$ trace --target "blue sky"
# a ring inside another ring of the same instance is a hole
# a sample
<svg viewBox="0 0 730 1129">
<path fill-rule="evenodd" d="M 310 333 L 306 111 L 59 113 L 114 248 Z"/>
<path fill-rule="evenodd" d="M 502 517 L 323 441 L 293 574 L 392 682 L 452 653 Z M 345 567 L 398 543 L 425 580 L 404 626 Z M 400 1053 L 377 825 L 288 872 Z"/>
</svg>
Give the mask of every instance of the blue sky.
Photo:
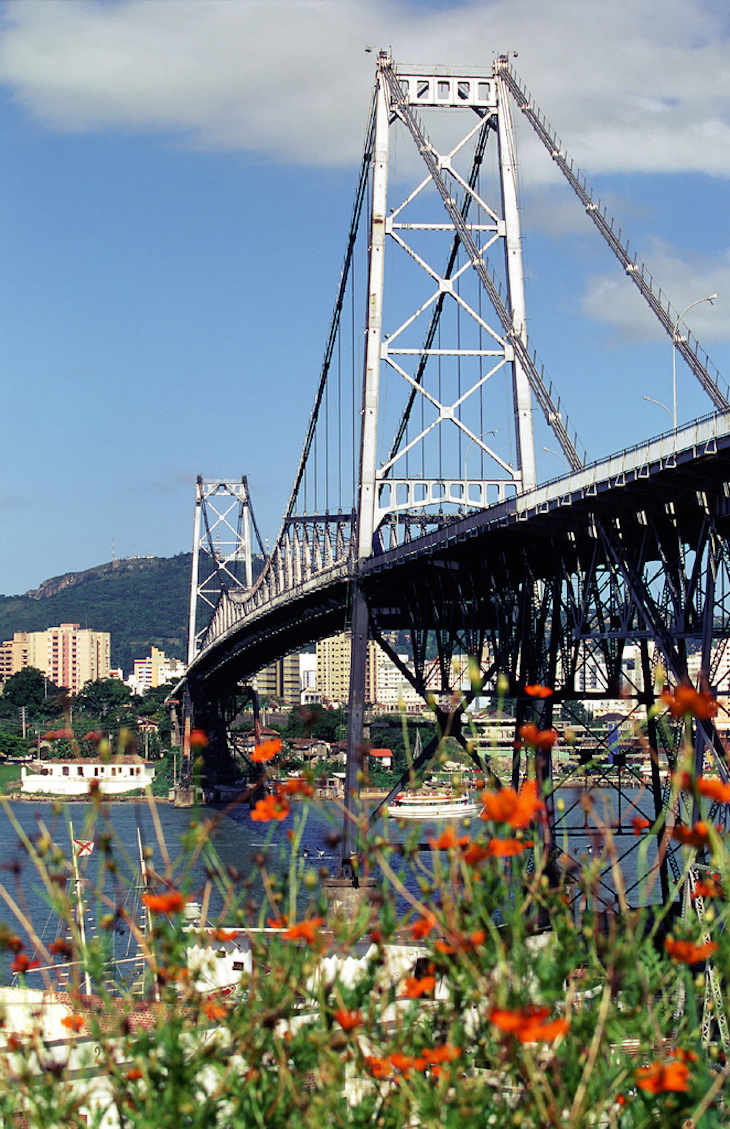
<svg viewBox="0 0 730 1129">
<path fill-rule="evenodd" d="M 725 377 L 730 377 L 730 8 L 722 2 L 549 0 L 425 4 L 372 0 L 106 0 L 0 4 L 0 358 L 3 434 L 0 450 L 0 593 L 23 592 L 49 577 L 119 556 L 172 554 L 191 549 L 195 476 L 249 477 L 259 524 L 272 541 L 286 503 L 313 398 L 341 264 L 374 73 L 366 45 L 392 46 L 395 61 L 489 67 L 494 52 L 518 50 L 515 68 L 588 178 L 605 199 L 677 309 L 713 291 L 719 298 L 692 311 L 690 326 Z M 530 335 L 591 455 L 597 456 L 663 430 L 669 418 L 643 394 L 671 405 L 671 341 L 658 330 L 545 154 L 520 128 L 520 155 Z M 678 368 L 680 419 L 711 410 L 693 377 Z M 543 477 L 560 471 L 558 460 L 539 453 Z"/>
</svg>

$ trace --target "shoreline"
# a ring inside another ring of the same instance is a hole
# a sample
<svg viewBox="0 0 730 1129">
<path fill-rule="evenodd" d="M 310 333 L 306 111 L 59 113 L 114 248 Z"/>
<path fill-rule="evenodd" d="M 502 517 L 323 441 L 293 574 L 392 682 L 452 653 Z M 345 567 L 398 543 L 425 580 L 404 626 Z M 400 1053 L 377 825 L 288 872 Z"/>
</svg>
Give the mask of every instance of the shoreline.
<svg viewBox="0 0 730 1129">
<path fill-rule="evenodd" d="M 76 796 L 50 795 L 46 793 L 31 794 L 16 792 L 1 795 L 3 799 L 12 802 L 79 803 L 93 803 L 95 799 L 91 794 L 81 794 Z M 173 804 L 167 796 L 149 796 L 144 793 L 139 793 L 132 795 L 105 795 L 101 793 L 101 803 L 118 802 L 126 803 L 133 802 L 138 802 L 142 800 L 165 804 Z"/>
</svg>

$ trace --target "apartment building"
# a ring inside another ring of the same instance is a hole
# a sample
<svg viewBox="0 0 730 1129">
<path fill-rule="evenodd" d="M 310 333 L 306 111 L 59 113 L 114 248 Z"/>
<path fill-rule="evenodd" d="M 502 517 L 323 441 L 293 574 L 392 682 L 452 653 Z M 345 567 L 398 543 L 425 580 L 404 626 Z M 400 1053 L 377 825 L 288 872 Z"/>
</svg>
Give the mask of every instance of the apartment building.
<svg viewBox="0 0 730 1129">
<path fill-rule="evenodd" d="M 13 639 L 0 644 L 0 670 L 2 681 L 28 666 L 41 670 L 54 684 L 67 688 L 73 696 L 78 693 L 86 682 L 107 678 L 110 674 L 110 634 L 106 632 L 96 632 L 76 624 L 63 624 L 38 632 L 15 633 Z"/>
<path fill-rule="evenodd" d="M 293 705 L 299 704 L 301 692 L 299 654 L 289 654 L 259 671 L 257 675 L 257 684 L 259 697 L 272 699 Z"/>
<path fill-rule="evenodd" d="M 134 660 L 133 672 L 127 682 L 134 693 L 142 695 L 148 690 L 179 679 L 185 674 L 185 666 L 181 661 L 172 657 L 167 657 L 164 651 L 152 646 L 149 657 Z"/>
<path fill-rule="evenodd" d="M 349 697 L 351 653 L 351 632 L 346 632 L 318 642 L 316 646 L 316 675 L 317 689 L 326 704 L 347 704 Z M 365 703 L 375 703 L 377 699 L 377 645 L 371 640 L 367 644 Z"/>
</svg>

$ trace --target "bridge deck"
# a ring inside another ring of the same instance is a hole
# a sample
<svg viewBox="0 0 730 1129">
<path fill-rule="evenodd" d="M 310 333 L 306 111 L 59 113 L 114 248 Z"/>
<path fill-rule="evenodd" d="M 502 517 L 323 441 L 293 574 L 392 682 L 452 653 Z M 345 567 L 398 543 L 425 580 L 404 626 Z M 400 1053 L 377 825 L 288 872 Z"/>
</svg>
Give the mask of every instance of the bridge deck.
<svg viewBox="0 0 730 1129">
<path fill-rule="evenodd" d="M 692 546 L 707 512 L 721 522 L 730 512 L 730 413 L 713 415 L 610 456 L 490 508 L 456 520 L 431 533 L 367 559 L 359 570 L 369 603 L 377 611 L 380 628 L 408 627 L 408 596 L 424 579 L 426 566 L 469 573 L 472 590 L 486 601 L 497 576 L 517 587 L 526 566 L 535 577 L 555 577 L 558 556 L 565 568 L 581 570 L 595 551 L 598 522 L 620 522 L 623 541 L 635 549 L 640 539 L 642 560 L 662 560 L 661 540 L 671 526 L 672 536 Z M 346 628 L 355 562 L 348 559 L 321 571 L 264 604 L 254 606 L 246 592 L 229 594 L 229 622 L 223 631 L 196 658 L 189 671 L 193 680 L 231 683 L 251 675 L 273 660 Z M 423 608 L 424 626 L 435 627 L 441 612 L 434 607 L 432 616 Z"/>
</svg>

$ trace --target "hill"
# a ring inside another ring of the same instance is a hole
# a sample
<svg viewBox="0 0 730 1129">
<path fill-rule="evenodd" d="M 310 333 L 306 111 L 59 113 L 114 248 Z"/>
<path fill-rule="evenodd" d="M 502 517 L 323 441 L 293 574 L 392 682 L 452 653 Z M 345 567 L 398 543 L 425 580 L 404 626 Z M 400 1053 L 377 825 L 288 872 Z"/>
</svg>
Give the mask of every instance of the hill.
<svg viewBox="0 0 730 1129">
<path fill-rule="evenodd" d="M 134 658 L 148 656 L 151 644 L 160 648 L 170 655 L 185 661 L 192 553 L 182 553 L 170 558 L 146 558 L 118 560 L 80 572 L 70 573 L 43 582 L 39 588 L 18 596 L 0 596 L 0 640 L 11 639 L 14 632 L 43 630 L 51 626 L 71 622 L 99 631 L 108 631 L 111 635 L 111 659 L 113 667 L 122 667 L 126 676 L 132 671 Z"/>
</svg>

